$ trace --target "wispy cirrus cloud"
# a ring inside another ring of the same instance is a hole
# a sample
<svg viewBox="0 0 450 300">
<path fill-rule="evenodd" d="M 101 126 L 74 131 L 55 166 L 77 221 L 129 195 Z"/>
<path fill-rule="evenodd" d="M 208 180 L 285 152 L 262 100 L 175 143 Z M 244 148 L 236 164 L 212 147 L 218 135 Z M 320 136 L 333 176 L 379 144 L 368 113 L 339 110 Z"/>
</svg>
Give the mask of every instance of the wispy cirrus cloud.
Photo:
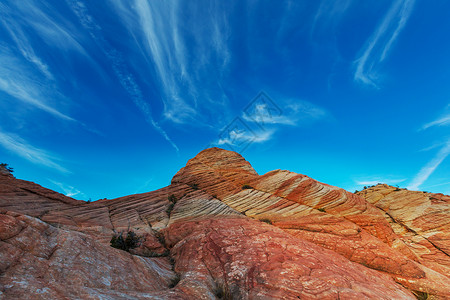
<svg viewBox="0 0 450 300">
<path fill-rule="evenodd" d="M 160 84 L 159 90 L 164 107 L 163 115 L 166 119 L 178 124 L 197 124 L 211 126 L 202 111 L 219 111 L 223 113 L 226 109 L 227 99 L 220 84 L 220 79 L 226 72 L 231 56 L 227 42 L 230 31 L 225 11 L 222 7 L 223 3 L 209 2 L 201 10 L 187 2 L 183 3 L 175 1 L 165 2 L 141 0 L 134 0 L 130 7 L 129 1 L 118 0 L 113 2 L 117 15 L 128 30 L 141 54 L 155 71 L 156 77 Z M 211 72 L 211 67 L 215 68 L 216 72 Z"/>
<path fill-rule="evenodd" d="M 251 131 L 239 129 L 236 128 L 230 131 L 226 137 L 222 137 L 217 141 L 217 145 L 221 145 L 238 146 L 244 143 L 262 143 L 270 140 L 275 132 L 275 130 L 265 130 Z"/>
<path fill-rule="evenodd" d="M 8 49 L 0 46 L 0 90 L 14 98 L 27 104 L 44 111 L 58 118 L 68 121 L 75 121 L 74 119 L 66 114 L 61 112 L 55 107 L 56 105 L 50 103 L 49 99 L 57 99 L 61 100 L 65 98 L 47 81 L 42 79 L 37 76 L 19 59 Z"/>
<path fill-rule="evenodd" d="M 450 139 L 446 143 L 430 161 L 424 166 L 420 170 L 413 179 L 407 188 L 414 190 L 418 190 L 419 188 L 430 176 L 440 165 L 447 157 L 450 153 Z"/>
<path fill-rule="evenodd" d="M 43 149 L 40 149 L 29 144 L 23 139 L 16 135 L 0 131 L 0 145 L 11 152 L 35 164 L 39 164 L 58 171 L 64 173 L 71 173 L 67 169 L 63 167 L 59 164 L 54 161 L 57 159 Z"/>
<path fill-rule="evenodd" d="M 274 138 L 276 133 L 283 125 L 292 126 L 299 126 L 322 120 L 330 117 L 330 114 L 324 109 L 309 102 L 297 99 L 284 100 L 283 103 L 289 103 L 280 107 L 264 92 L 260 92 L 244 109 L 241 116 L 237 117 L 221 130 L 219 137 L 212 145 L 224 146 L 230 146 L 231 150 L 240 152 L 245 150 L 251 143 L 262 143 L 270 141 Z"/>
<path fill-rule="evenodd" d="M 95 20 L 84 3 L 80 1 L 70 0 L 66 0 L 69 6 L 77 17 L 82 26 L 88 31 L 90 35 L 112 64 L 113 70 L 123 88 L 127 91 L 134 104 L 140 109 L 148 123 L 167 140 L 176 151 L 179 152 L 179 148 L 157 122 L 153 118 L 150 104 L 144 100 L 144 97 L 141 89 L 137 83 L 135 78 L 126 63 L 121 53 L 110 44 L 103 36 L 101 26 L 95 22 Z"/>
<path fill-rule="evenodd" d="M 64 195 L 65 195 L 68 197 L 72 197 L 77 196 L 86 197 L 86 195 L 82 192 L 76 188 L 72 186 L 59 182 L 54 180 L 48 179 L 48 180 L 56 186 L 60 188 L 59 189 L 63 191 Z"/>
<path fill-rule="evenodd" d="M 443 183 L 435 184 L 427 186 L 427 188 L 430 188 L 440 186 L 444 186 L 449 185 L 450 187 L 450 182 L 445 182 Z"/>
<path fill-rule="evenodd" d="M 441 116 L 434 120 L 423 125 L 420 129 L 421 130 L 425 130 L 431 127 L 439 127 L 443 126 L 450 125 L 450 103 L 444 110 L 444 111 L 441 115 Z"/>
<path fill-rule="evenodd" d="M 60 89 L 60 84 L 64 79 L 62 74 L 53 74 L 47 60 L 49 53 L 57 53 L 68 62 L 72 57 L 67 53 L 72 52 L 80 55 L 98 71 L 102 72 L 98 65 L 92 58 L 78 40 L 82 36 L 74 25 L 68 22 L 62 14 L 49 3 L 33 0 L 26 0 L 20 1 L 7 0 L 0 2 L 0 30 L 5 29 L 6 37 L 10 36 L 10 41 L 0 44 L 0 90 L 14 98 L 63 120 L 70 121 L 77 121 L 72 117 L 61 111 L 61 104 L 72 104 L 71 100 L 63 95 Z"/>
<path fill-rule="evenodd" d="M 53 75 L 51 73 L 47 64 L 43 62 L 43 60 L 39 57 L 36 54 L 23 31 L 20 27 L 13 23 L 8 23 L 3 20 L 2 19 L 1 23 L 5 29 L 6 29 L 17 46 L 18 49 L 24 58 L 36 66 L 37 69 L 49 79 L 53 79 Z"/>
<path fill-rule="evenodd" d="M 380 24 L 367 42 L 367 44 L 362 54 L 355 62 L 355 68 L 354 79 L 365 84 L 371 85 L 376 87 L 378 78 L 377 69 L 378 65 L 386 59 L 395 41 L 406 24 L 412 12 L 416 0 L 396 0 L 392 5 Z"/>
<path fill-rule="evenodd" d="M 364 186 L 371 185 L 375 185 L 379 183 L 385 183 L 391 185 L 393 185 L 401 183 L 407 180 L 405 179 L 407 178 L 401 179 L 394 179 L 384 176 L 372 176 L 367 178 L 355 180 L 355 182 L 357 185 Z"/>
<path fill-rule="evenodd" d="M 98 66 L 82 45 L 78 39 L 83 35 L 78 32 L 76 27 L 65 21 L 64 16 L 60 15 L 57 9 L 52 8 L 48 2 L 43 5 L 42 1 L 31 0 L 13 1 L 7 0 L 2 5 L 1 14 L 2 18 L 6 24 L 15 24 L 13 25 L 7 25 L 7 29 L 23 55 L 34 63 L 40 68 L 46 69 L 46 64 L 34 54 L 29 35 L 24 32 L 34 32 L 48 47 L 54 47 L 64 51 L 74 51 L 80 54 L 92 64 Z"/>
<path fill-rule="evenodd" d="M 420 170 L 413 179 L 408 187 L 411 189 L 416 190 L 428 179 L 447 157 L 450 153 L 450 138 L 445 139 L 447 140 L 442 141 L 422 150 L 423 151 L 428 151 L 440 147 L 440 149 L 436 155 L 424 166 Z M 422 126 L 419 130 L 424 130 L 428 129 L 432 127 L 440 127 L 450 125 L 450 115 L 448 111 L 450 107 L 448 104 L 444 111 L 444 114 L 435 120 L 427 123 Z"/>
<path fill-rule="evenodd" d="M 378 183 L 387 184 L 393 186 L 403 183 L 408 179 L 397 176 L 388 174 L 382 175 L 384 174 L 376 174 L 378 175 L 359 176 L 352 179 L 351 183 L 348 183 L 346 187 L 343 187 L 348 191 L 353 192 L 356 190 L 361 190 L 364 186 L 368 186 L 377 185 Z"/>
<path fill-rule="evenodd" d="M 436 120 L 426 124 L 422 127 L 422 129 L 426 129 L 435 126 L 439 126 L 450 125 L 450 114 L 448 114 Z"/>
<path fill-rule="evenodd" d="M 330 23 L 334 23 L 341 18 L 350 6 L 352 4 L 352 0 L 341 0 L 331 1 L 323 0 L 320 4 L 316 12 L 311 28 L 312 36 L 317 29 L 319 23 L 321 27 L 327 27 Z"/>
<path fill-rule="evenodd" d="M 270 103 L 264 102 L 255 102 L 250 108 L 243 112 L 242 117 L 245 121 L 265 125 L 288 125 L 295 126 L 309 123 L 321 120 L 329 116 L 329 113 L 324 109 L 307 101 L 295 99 L 290 99 L 285 102 L 289 102 L 281 108 L 277 107 L 273 107 Z"/>
</svg>

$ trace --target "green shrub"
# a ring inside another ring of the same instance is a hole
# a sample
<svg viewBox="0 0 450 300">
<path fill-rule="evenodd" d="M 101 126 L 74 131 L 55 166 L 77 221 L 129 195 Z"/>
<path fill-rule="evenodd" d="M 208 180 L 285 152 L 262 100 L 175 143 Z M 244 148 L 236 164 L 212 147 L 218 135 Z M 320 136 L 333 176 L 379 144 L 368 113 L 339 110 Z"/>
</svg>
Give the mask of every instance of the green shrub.
<svg viewBox="0 0 450 300">
<path fill-rule="evenodd" d="M 4 167 L 3 168 L 10 173 L 13 173 L 14 171 L 12 167 L 8 167 L 10 166 L 6 163 L 0 163 L 0 167 Z"/>
<path fill-rule="evenodd" d="M 198 184 L 194 183 L 189 186 L 194 190 L 198 190 L 199 189 Z"/>
<path fill-rule="evenodd" d="M 259 221 L 264 222 L 268 224 L 272 225 L 272 221 L 270 219 L 266 218 L 261 218 L 263 219 L 259 219 Z"/>
<path fill-rule="evenodd" d="M 175 204 L 174 203 L 170 203 L 166 210 L 166 213 L 170 216 L 171 213 L 173 209 Z"/>
<path fill-rule="evenodd" d="M 172 279 L 169 285 L 169 288 L 174 288 L 179 282 L 181 278 L 180 274 L 179 273 L 175 273 L 175 275 Z"/>
<path fill-rule="evenodd" d="M 175 195 L 171 194 L 172 195 L 168 196 L 168 200 L 171 202 L 175 204 L 177 201 L 177 199 Z"/>
<path fill-rule="evenodd" d="M 180 279 L 180 274 L 177 272 L 175 272 L 175 265 L 175 259 L 169 253 L 169 255 L 168 259 L 171 266 L 171 270 L 174 271 L 175 273 L 175 275 L 172 279 L 169 285 L 169 288 L 172 288 L 176 286 L 179 282 L 181 278 Z"/>
<path fill-rule="evenodd" d="M 413 291 L 413 293 L 417 299 L 421 300 L 425 300 L 430 299 L 430 295 L 426 292 L 417 291 Z"/>
<path fill-rule="evenodd" d="M 231 294 L 227 285 L 221 282 L 215 281 L 214 293 L 217 298 L 217 299 L 230 300 L 232 299 Z"/>
<path fill-rule="evenodd" d="M 110 245 L 115 248 L 129 252 L 130 248 L 131 249 L 137 248 L 140 244 L 140 242 L 141 238 L 136 235 L 133 231 L 128 231 L 126 237 L 124 238 L 122 232 L 113 235 L 110 241 Z"/>
<path fill-rule="evenodd" d="M 326 212 L 327 211 L 323 208 L 318 208 L 318 211 L 322 212 Z"/>
<path fill-rule="evenodd" d="M 161 245 L 165 246 L 165 238 L 163 234 L 157 231 L 154 231 L 155 236 L 161 244 Z"/>
<path fill-rule="evenodd" d="M 253 189 L 253 187 L 247 184 L 244 184 L 242 187 L 243 191 L 245 189 Z"/>
</svg>

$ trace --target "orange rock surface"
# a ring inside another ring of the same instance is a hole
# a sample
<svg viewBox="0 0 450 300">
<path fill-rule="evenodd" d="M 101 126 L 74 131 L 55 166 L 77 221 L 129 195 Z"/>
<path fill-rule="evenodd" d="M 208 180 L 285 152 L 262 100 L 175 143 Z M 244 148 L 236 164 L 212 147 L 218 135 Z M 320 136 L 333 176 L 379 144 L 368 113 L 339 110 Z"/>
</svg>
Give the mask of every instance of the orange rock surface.
<svg viewBox="0 0 450 300">
<path fill-rule="evenodd" d="M 318 182 L 304 175 L 278 170 L 260 176 L 240 154 L 216 148 L 211 148 L 201 152 L 174 176 L 170 185 L 157 191 L 89 203 L 78 201 L 29 182 L 17 179 L 5 172 L 0 172 L 0 292 L 0 298 L 53 299 L 75 298 L 98 299 L 105 297 L 109 299 L 209 299 L 230 297 L 235 299 L 415 299 L 414 295 L 431 295 L 436 299 L 450 299 L 449 257 L 450 196 L 405 191 L 382 185 L 367 189 L 356 195 L 339 188 Z M 110 237 L 131 230 L 139 237 L 139 246 L 127 252 L 109 247 Z"/>
</svg>

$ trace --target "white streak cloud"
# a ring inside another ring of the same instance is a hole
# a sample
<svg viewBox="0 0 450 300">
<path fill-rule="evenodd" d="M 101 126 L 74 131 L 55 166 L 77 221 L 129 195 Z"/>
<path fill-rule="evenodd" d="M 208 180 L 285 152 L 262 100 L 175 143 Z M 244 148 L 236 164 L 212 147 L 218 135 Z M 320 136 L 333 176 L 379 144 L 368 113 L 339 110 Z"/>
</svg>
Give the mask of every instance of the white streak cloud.
<svg viewBox="0 0 450 300">
<path fill-rule="evenodd" d="M 450 125 L 450 114 L 447 114 L 435 120 L 424 125 L 423 125 L 421 129 L 423 130 L 427 129 L 431 127 L 438 126 L 443 126 Z"/>
<path fill-rule="evenodd" d="M 363 186 L 371 185 L 375 185 L 379 183 L 383 183 L 391 185 L 399 184 L 400 183 L 406 181 L 406 179 L 390 179 L 383 177 L 378 177 L 374 179 L 373 178 L 369 179 L 357 180 L 354 182 L 359 185 L 365 185 Z"/>
<path fill-rule="evenodd" d="M 439 166 L 446 158 L 450 153 L 450 139 L 440 150 L 433 159 L 428 162 L 416 175 L 410 184 L 409 183 L 408 189 L 414 190 L 418 190 L 419 188 L 431 175 Z"/>
<path fill-rule="evenodd" d="M 51 47 L 56 47 L 67 52 L 68 50 L 75 51 L 82 55 L 93 64 L 96 65 L 95 63 L 78 40 L 81 35 L 75 27 L 66 22 L 60 22 L 65 18 L 58 14 L 56 9 L 53 8 L 48 4 L 43 5 L 42 1 L 26 0 L 20 1 L 9 1 L 1 6 L 1 15 L 5 23 L 14 24 L 7 29 L 21 52 L 24 51 L 23 54 L 40 68 L 43 68 L 44 73 L 46 68 L 44 63 L 36 56 L 32 50 L 30 40 L 24 32 L 32 30 L 40 37 L 44 43 Z M 47 8 L 44 12 L 42 8 Z"/>
<path fill-rule="evenodd" d="M 165 138 L 178 153 L 179 149 L 177 146 L 157 122 L 153 119 L 150 105 L 145 101 L 142 92 L 133 75 L 129 70 L 120 52 L 109 44 L 107 40 L 103 36 L 101 32 L 101 27 L 95 22 L 94 18 L 90 15 L 86 6 L 80 1 L 66 0 L 69 6 L 78 18 L 81 24 L 89 33 L 91 37 L 95 40 L 97 44 L 107 57 L 112 64 L 114 72 L 122 86 L 126 90 L 136 106 L 139 108 L 144 115 L 147 122 L 153 126 L 153 128 Z"/>
<path fill-rule="evenodd" d="M 415 0 L 396 0 L 391 6 L 391 7 L 382 21 L 374 33 L 369 39 L 362 55 L 355 61 L 356 69 L 354 75 L 354 80 L 377 87 L 376 82 L 378 78 L 376 67 L 385 60 L 395 41 L 406 24 L 412 12 L 414 6 Z"/>
<path fill-rule="evenodd" d="M 41 149 L 35 147 L 29 144 L 18 136 L 0 131 L 0 145 L 6 149 L 19 156 L 33 163 L 45 166 L 63 173 L 70 173 L 67 169 L 55 162 L 55 158 L 45 151 Z"/>
<path fill-rule="evenodd" d="M 245 121 L 265 125 L 289 125 L 294 126 L 320 120 L 326 118 L 328 115 L 327 111 L 307 101 L 295 100 L 290 100 L 291 104 L 284 106 L 282 110 L 277 107 L 271 107 L 271 103 L 260 103 L 256 102 L 250 109 L 243 113 L 242 117 Z"/>
<path fill-rule="evenodd" d="M 240 144 L 253 143 L 262 143 L 270 140 L 275 132 L 274 130 L 268 130 L 253 132 L 251 132 L 244 130 L 235 129 L 227 133 L 229 135 L 218 140 L 216 144 L 220 145 L 239 146 Z"/>
<path fill-rule="evenodd" d="M 325 27 L 331 23 L 335 22 L 341 18 L 350 6 L 352 4 L 352 0 L 337 0 L 333 1 L 323 0 L 320 5 L 315 15 L 311 28 L 312 35 L 316 30 L 317 25 L 320 24 L 321 27 Z"/>
<path fill-rule="evenodd" d="M 135 0 L 130 7 L 129 1 L 115 0 L 113 4 L 120 19 L 129 31 L 142 55 L 149 64 L 155 71 L 156 77 L 160 84 L 161 99 L 164 105 L 163 115 L 166 119 L 178 124 L 196 124 L 207 125 L 199 112 L 203 110 L 214 110 L 217 116 L 217 111 L 224 112 L 227 101 L 219 82 L 222 74 L 226 74 L 227 67 L 231 58 L 227 43 L 229 29 L 223 8 L 213 2 L 209 2 L 204 8 L 204 15 L 202 10 L 192 9 L 189 2 L 182 3 L 175 1 L 164 2 L 141 0 Z M 218 71 L 213 74 L 209 71 L 212 66 Z M 186 37 L 189 37 L 190 47 L 186 46 Z M 187 14 L 192 17 L 186 19 L 182 17 Z M 199 85 L 208 88 L 198 89 Z"/>
<path fill-rule="evenodd" d="M 8 24 L 2 19 L 2 23 L 16 44 L 18 49 L 24 58 L 37 67 L 37 69 L 49 79 L 53 79 L 53 75 L 51 74 L 47 65 L 35 53 L 32 47 L 27 38 L 20 27 L 12 23 Z"/>
<path fill-rule="evenodd" d="M 20 101 L 44 111 L 58 118 L 69 121 L 75 121 L 74 119 L 63 113 L 49 103 L 49 99 L 57 99 L 61 100 L 63 98 L 47 81 L 42 81 L 37 77 L 13 55 L 12 55 L 8 49 L 0 48 L 0 90 Z"/>
<path fill-rule="evenodd" d="M 55 185 L 59 187 L 63 192 L 65 196 L 69 197 L 73 197 L 78 195 L 81 196 L 85 197 L 86 196 L 84 193 L 72 186 L 64 184 L 60 182 L 55 181 L 50 179 L 47 179 Z"/>
</svg>

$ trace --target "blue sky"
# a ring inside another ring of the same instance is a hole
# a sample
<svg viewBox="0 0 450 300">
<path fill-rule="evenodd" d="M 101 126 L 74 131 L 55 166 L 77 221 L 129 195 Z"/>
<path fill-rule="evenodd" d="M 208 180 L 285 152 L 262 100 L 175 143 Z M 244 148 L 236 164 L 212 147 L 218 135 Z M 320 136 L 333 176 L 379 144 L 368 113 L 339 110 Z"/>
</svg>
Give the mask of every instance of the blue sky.
<svg viewBox="0 0 450 300">
<path fill-rule="evenodd" d="M 173 175 L 201 150 L 211 145 L 239 151 L 261 174 L 274 169 L 288 169 L 352 191 L 381 181 L 407 188 L 450 194 L 450 83 L 450 17 L 450 2 L 444 0 L 350 1 L 241 1 L 71 0 L 59 1 L 5 0 L 0 3 L 0 160 L 14 167 L 16 177 L 32 181 L 78 199 L 112 198 L 157 189 L 169 184 Z"/>
</svg>

